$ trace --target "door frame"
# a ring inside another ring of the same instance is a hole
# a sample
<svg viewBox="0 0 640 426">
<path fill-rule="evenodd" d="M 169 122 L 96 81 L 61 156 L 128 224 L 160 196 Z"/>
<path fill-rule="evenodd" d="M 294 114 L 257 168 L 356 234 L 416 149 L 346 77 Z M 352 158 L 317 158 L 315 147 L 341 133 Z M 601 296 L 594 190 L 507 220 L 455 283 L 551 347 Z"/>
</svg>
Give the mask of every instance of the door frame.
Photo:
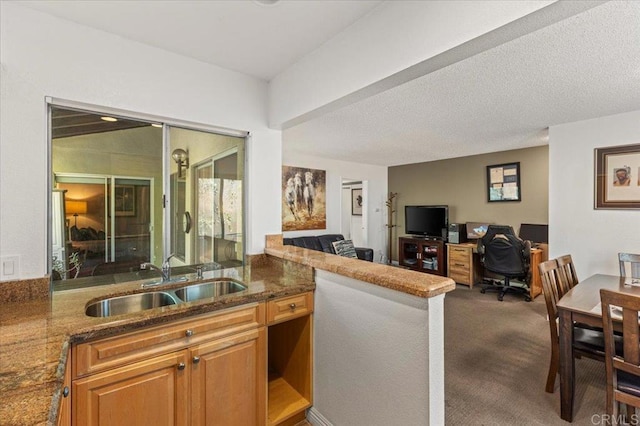
<svg viewBox="0 0 640 426">
<path fill-rule="evenodd" d="M 339 196 L 340 203 L 340 232 L 344 234 L 342 219 L 344 214 L 348 212 L 350 217 L 352 217 L 351 212 L 351 197 L 349 197 L 349 203 L 345 203 L 342 196 L 344 192 L 342 192 L 345 187 L 358 186 L 362 187 L 363 200 L 362 211 L 362 240 L 361 242 L 362 246 L 367 247 L 369 239 L 369 228 L 368 224 L 369 214 L 369 194 L 368 187 L 369 183 L 367 179 L 363 179 L 340 177 L 340 198 Z M 353 228 L 352 223 L 351 226 L 350 232 L 352 240 Z"/>
<path fill-rule="evenodd" d="M 191 198 L 189 201 L 190 208 L 193 213 L 192 222 L 193 220 L 195 231 L 191 239 L 190 244 L 191 258 L 188 262 L 194 262 L 197 258 L 197 225 L 198 221 L 197 198 L 197 178 L 192 179 Z M 190 175 L 195 176 L 197 168 L 209 164 L 211 165 L 212 172 L 212 176 L 215 175 L 215 161 L 234 154 L 238 154 L 239 151 L 237 147 L 233 147 L 206 158 L 190 166 Z M 243 214 L 242 218 L 243 222 L 242 226 L 243 234 L 243 242 L 242 246 L 244 247 L 246 227 L 245 221 L 246 217 L 245 211 L 246 209 L 246 203 L 243 206 Z M 242 190 L 242 202 L 245 203 L 246 197 L 246 186 L 243 181 Z M 243 266 L 245 263 L 245 256 L 243 248 L 242 260 Z M 215 246 L 213 248 L 215 251 Z"/>
<path fill-rule="evenodd" d="M 108 227 L 109 233 L 105 232 L 105 262 L 109 261 L 113 262 L 115 258 L 115 239 L 113 234 L 115 227 L 115 204 L 114 200 L 115 194 L 115 184 L 116 180 L 133 180 L 148 181 L 150 188 L 150 220 L 149 224 L 150 244 L 150 262 L 154 257 L 154 220 L 155 216 L 154 199 L 154 186 L 155 178 L 151 177 L 128 176 L 118 175 L 97 174 L 69 173 L 53 173 L 53 180 L 56 181 L 58 177 L 70 179 L 99 179 L 104 180 L 104 191 L 105 201 L 104 220 L 106 225 L 108 221 Z M 76 183 L 80 184 L 85 182 L 62 182 L 65 183 Z M 106 190 L 110 187 L 110 191 Z M 110 211 L 106 211 L 110 207 Z"/>
</svg>

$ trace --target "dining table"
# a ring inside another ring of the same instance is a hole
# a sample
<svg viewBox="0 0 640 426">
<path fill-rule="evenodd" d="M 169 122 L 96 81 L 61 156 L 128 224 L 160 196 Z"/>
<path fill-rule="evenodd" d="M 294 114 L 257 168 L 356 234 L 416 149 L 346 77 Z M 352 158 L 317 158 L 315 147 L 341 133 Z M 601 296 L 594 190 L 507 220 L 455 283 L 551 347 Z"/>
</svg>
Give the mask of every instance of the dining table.
<svg viewBox="0 0 640 426">
<path fill-rule="evenodd" d="M 573 348 L 573 326 L 576 322 L 602 328 L 603 324 L 600 300 L 600 290 L 605 289 L 640 296 L 640 282 L 636 279 L 634 280 L 616 275 L 595 274 L 577 284 L 558 301 L 557 305 L 559 320 L 559 363 L 561 410 L 561 418 L 569 422 L 573 420 L 573 412 L 575 377 L 575 370 Z M 603 393 L 603 399 L 607 396 Z"/>
</svg>

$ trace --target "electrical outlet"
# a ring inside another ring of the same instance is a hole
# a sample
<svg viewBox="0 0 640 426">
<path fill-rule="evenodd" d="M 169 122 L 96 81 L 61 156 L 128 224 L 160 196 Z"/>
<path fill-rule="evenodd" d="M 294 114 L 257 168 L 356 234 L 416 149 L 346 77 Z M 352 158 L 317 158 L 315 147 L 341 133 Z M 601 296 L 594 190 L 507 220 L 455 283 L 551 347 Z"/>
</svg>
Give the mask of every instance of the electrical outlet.
<svg viewBox="0 0 640 426">
<path fill-rule="evenodd" d="M 0 281 L 16 280 L 20 279 L 21 272 L 20 269 L 20 255 L 14 255 L 12 256 L 4 256 L 0 257 Z"/>
</svg>

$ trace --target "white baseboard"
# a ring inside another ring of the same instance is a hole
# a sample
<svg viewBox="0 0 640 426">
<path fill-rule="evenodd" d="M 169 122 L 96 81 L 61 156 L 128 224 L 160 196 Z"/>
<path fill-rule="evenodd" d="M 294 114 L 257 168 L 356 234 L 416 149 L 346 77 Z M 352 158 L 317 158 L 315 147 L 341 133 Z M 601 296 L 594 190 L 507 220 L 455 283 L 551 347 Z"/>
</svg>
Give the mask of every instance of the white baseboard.
<svg viewBox="0 0 640 426">
<path fill-rule="evenodd" d="M 315 408 L 316 407 L 311 407 L 307 412 L 307 421 L 314 426 L 333 426 L 332 423 L 319 413 Z"/>
</svg>

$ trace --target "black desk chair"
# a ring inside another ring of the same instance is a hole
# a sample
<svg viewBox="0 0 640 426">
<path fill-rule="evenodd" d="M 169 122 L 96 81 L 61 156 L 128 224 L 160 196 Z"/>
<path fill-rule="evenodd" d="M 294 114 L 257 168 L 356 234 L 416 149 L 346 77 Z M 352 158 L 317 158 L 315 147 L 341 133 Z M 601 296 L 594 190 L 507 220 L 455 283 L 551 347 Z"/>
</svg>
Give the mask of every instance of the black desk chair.
<svg viewBox="0 0 640 426">
<path fill-rule="evenodd" d="M 528 291 L 531 278 L 530 269 L 530 258 L 531 242 L 518 239 L 511 226 L 489 225 L 487 232 L 478 242 L 478 252 L 481 256 L 481 261 L 485 269 L 504 277 L 504 281 L 485 280 L 486 284 L 480 291 L 484 294 L 487 290 L 499 292 L 498 300 L 502 302 L 504 295 L 508 292 L 523 294 L 526 301 L 532 301 Z M 525 286 L 515 286 L 511 285 L 510 279 L 517 279 L 525 282 Z"/>
</svg>

